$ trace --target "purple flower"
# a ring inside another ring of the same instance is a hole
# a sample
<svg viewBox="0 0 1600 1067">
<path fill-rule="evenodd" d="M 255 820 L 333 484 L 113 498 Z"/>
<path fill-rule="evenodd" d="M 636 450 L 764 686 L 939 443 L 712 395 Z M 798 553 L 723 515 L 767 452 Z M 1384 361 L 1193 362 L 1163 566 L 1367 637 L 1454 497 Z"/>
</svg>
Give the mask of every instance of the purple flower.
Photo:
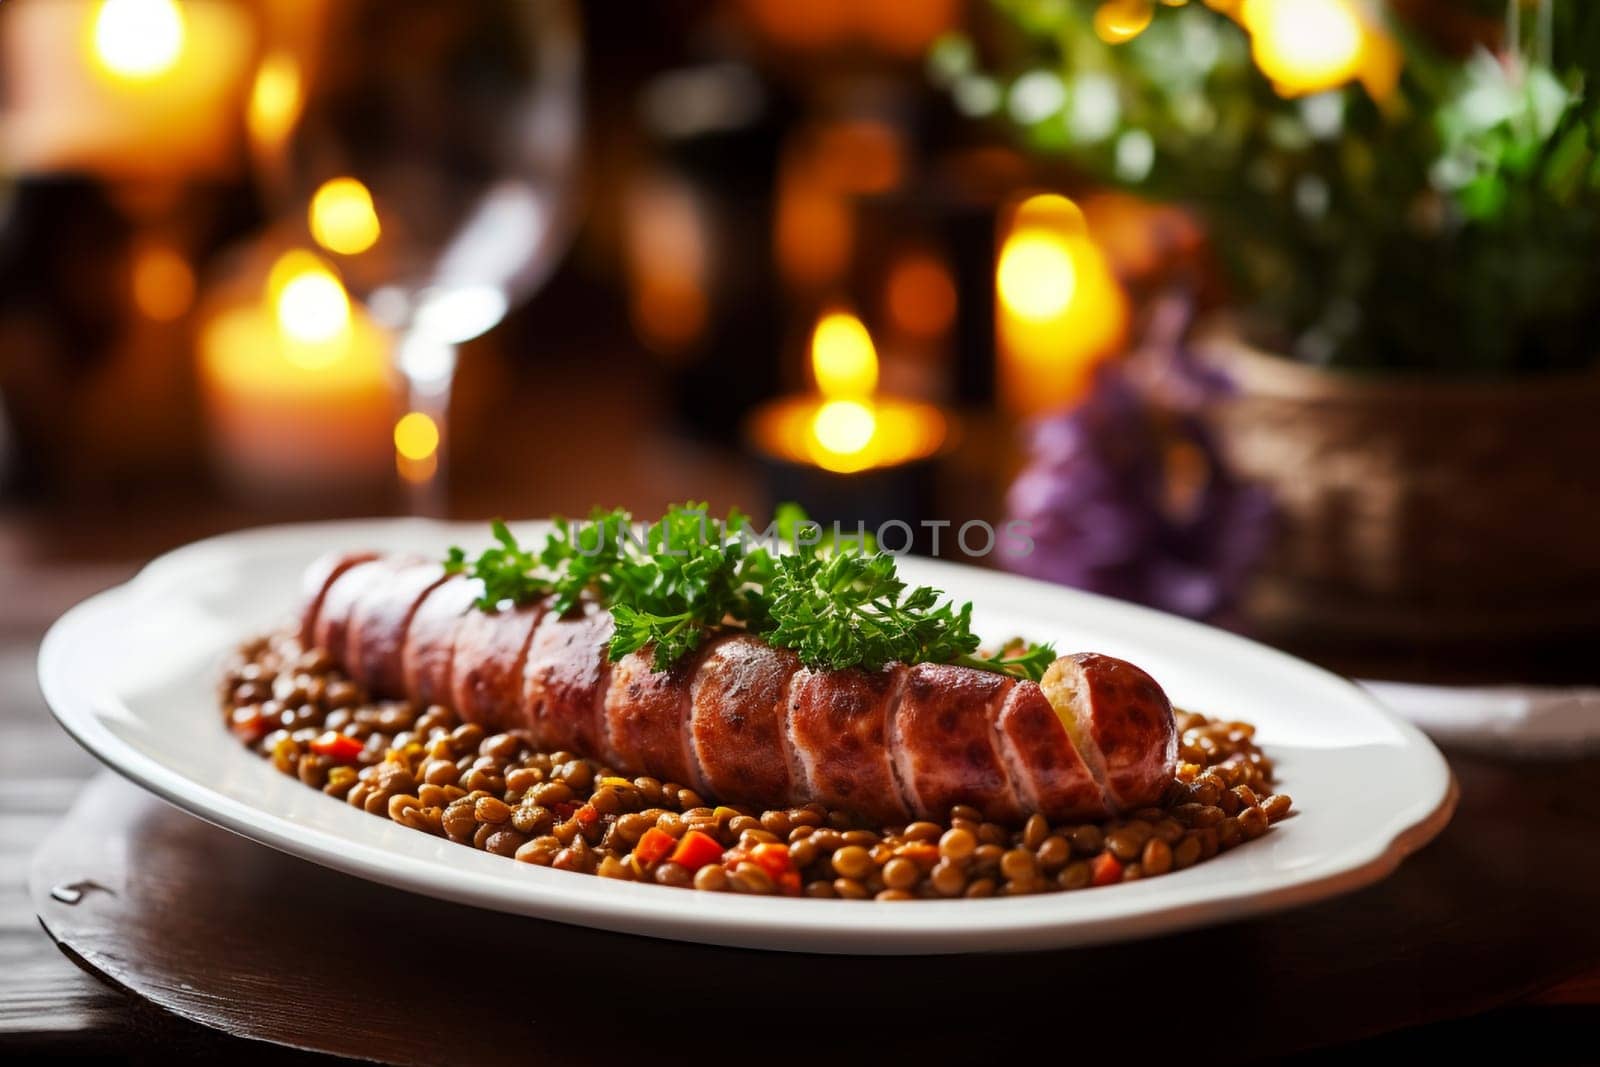
<svg viewBox="0 0 1600 1067">
<path fill-rule="evenodd" d="M 1209 431 L 1190 410 L 1156 399 L 1156 388 L 1141 389 L 1123 367 L 1103 367 L 1087 400 L 1075 409 L 1028 426 L 1028 462 L 1007 493 L 1009 518 L 1028 522 L 1035 545 L 1032 554 L 1007 558 L 1007 565 L 1020 573 L 1145 604 L 1189 617 L 1213 618 L 1231 605 L 1269 541 L 1273 508 L 1265 490 L 1239 482 L 1227 469 Z M 1188 377 L 1187 387 L 1197 382 L 1177 360 L 1168 363 L 1168 376 Z M 1200 383 L 1214 394 L 1214 383 Z"/>
</svg>

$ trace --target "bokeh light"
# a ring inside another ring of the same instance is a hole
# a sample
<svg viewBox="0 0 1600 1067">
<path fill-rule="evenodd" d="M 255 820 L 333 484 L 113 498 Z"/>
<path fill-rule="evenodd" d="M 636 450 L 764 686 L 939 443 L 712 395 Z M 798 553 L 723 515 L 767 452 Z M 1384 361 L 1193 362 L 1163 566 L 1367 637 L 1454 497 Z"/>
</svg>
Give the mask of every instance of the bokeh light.
<svg viewBox="0 0 1600 1067">
<path fill-rule="evenodd" d="M 115 76 L 135 80 L 154 78 L 172 69 L 182 53 L 185 37 L 184 16 L 175 0 L 104 0 L 93 21 L 93 53 L 100 65 Z"/>
<path fill-rule="evenodd" d="M 173 321 L 183 316 L 193 303 L 196 281 L 193 269 L 182 255 L 167 245 L 151 243 L 139 248 L 134 254 L 131 273 L 131 287 L 134 304 L 144 316 L 159 323 Z"/>
<path fill-rule="evenodd" d="M 1154 0 L 1106 0 L 1095 10 L 1094 27 L 1097 34 L 1104 41 L 1114 44 L 1122 43 L 1136 37 L 1148 27 L 1153 17 Z"/>
<path fill-rule="evenodd" d="M 252 85 L 247 111 L 247 124 L 253 143 L 264 148 L 275 146 L 285 138 L 298 119 L 303 100 L 300 68 L 297 60 L 289 54 L 276 53 L 267 57 L 259 67 Z"/>
<path fill-rule="evenodd" d="M 1024 416 L 1059 409 L 1081 398 L 1096 363 L 1118 351 L 1125 339 L 1129 316 L 1128 297 L 1089 230 L 1083 213 L 1073 201 L 1056 194 L 1029 196 L 1016 207 L 1005 230 L 996 267 L 997 338 L 999 345 L 1000 392 L 1007 410 Z"/>
<path fill-rule="evenodd" d="M 301 344 L 290 349 L 291 359 L 304 364 L 329 363 L 340 354 L 337 348 L 328 348 L 348 334 L 351 318 L 349 298 L 341 282 L 329 267 L 313 254 L 302 250 L 286 252 L 275 264 L 269 275 L 268 292 L 279 326 L 285 337 Z"/>
<path fill-rule="evenodd" d="M 819 459 L 826 468 L 838 471 L 860 469 L 870 465 L 865 456 L 865 451 L 872 441 L 876 430 L 877 420 L 871 408 L 862 402 L 850 400 L 833 400 L 820 405 L 814 417 L 811 429 L 822 450 Z"/>
<path fill-rule="evenodd" d="M 1000 298 L 1008 308 L 1029 319 L 1048 320 L 1061 314 L 1071 304 L 1077 285 L 1077 273 L 1066 235 L 1042 229 L 1021 229 L 1012 235 L 1004 244 L 997 271 L 997 285 Z"/>
<path fill-rule="evenodd" d="M 356 255 L 369 249 L 380 239 L 381 227 L 372 197 L 366 186 L 354 177 L 339 177 L 323 183 L 314 194 L 309 209 L 309 225 L 314 239 L 327 250 L 341 255 Z"/>
<path fill-rule="evenodd" d="M 954 283 L 945 265 L 935 256 L 925 253 L 914 253 L 897 260 L 890 270 L 886 284 L 886 301 L 890 319 L 904 333 L 923 339 L 936 338 L 949 329 L 956 315 L 958 297 Z"/>
<path fill-rule="evenodd" d="M 787 280 L 799 286 L 822 287 L 842 274 L 850 260 L 855 244 L 855 226 L 849 203 L 838 191 L 830 188 L 805 167 L 796 166 L 789 168 L 780 180 L 773 239 L 779 268 Z"/>
<path fill-rule="evenodd" d="M 437 451 L 440 441 L 440 432 L 434 420 L 424 412 L 412 411 L 402 416 L 396 423 L 393 436 L 396 450 L 399 456 L 414 462 L 425 461 Z"/>
<path fill-rule="evenodd" d="M 1361 73 L 1365 49 L 1366 30 L 1360 14 L 1349 0 L 1244 0 L 1238 16 L 1251 36 L 1252 54 L 1257 65 L 1282 95 L 1303 95 L 1329 90 L 1346 84 Z"/>
</svg>

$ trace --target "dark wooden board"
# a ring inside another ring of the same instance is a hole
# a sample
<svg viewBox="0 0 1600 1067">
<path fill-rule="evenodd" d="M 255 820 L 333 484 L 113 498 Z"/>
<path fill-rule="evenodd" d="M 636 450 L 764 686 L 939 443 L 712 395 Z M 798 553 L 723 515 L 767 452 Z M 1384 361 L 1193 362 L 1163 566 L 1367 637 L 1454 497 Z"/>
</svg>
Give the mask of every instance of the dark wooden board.
<svg viewBox="0 0 1600 1067">
<path fill-rule="evenodd" d="M 657 941 L 495 914 L 389 890 L 277 853 L 200 822 L 106 773 L 94 781 L 34 858 L 31 896 L 47 929 L 65 949 L 115 983 L 182 1016 L 233 1035 L 392 1063 L 498 1063 L 600 1059 L 622 1063 L 680 1051 L 799 1060 L 849 1048 L 898 1058 L 985 1059 L 1057 1038 L 1078 1052 L 1101 1045 L 1154 1053 L 1183 1047 L 1186 1033 L 1214 1039 L 1230 1059 L 1320 1047 L 1492 1008 L 1589 966 L 1600 954 L 1600 914 L 1594 907 L 1600 856 L 1593 830 L 1600 808 L 1595 762 L 1552 765 L 1540 776 L 1485 762 L 1455 761 L 1463 789 L 1462 811 L 1442 837 L 1378 887 L 1301 910 L 1160 939 L 1067 952 L 906 959 L 773 954 Z"/>
</svg>

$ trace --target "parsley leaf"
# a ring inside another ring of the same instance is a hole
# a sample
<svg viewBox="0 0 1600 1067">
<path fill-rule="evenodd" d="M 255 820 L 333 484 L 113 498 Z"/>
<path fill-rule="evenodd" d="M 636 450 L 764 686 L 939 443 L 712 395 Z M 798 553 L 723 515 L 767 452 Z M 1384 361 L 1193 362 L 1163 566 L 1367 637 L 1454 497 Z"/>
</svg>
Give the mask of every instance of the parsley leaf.
<svg viewBox="0 0 1600 1067">
<path fill-rule="evenodd" d="M 553 609 L 565 613 L 587 594 L 609 606 L 616 627 L 608 649 L 612 660 L 651 646 L 656 670 L 665 670 L 717 631 L 743 630 L 795 651 L 806 665 L 817 669 L 878 668 L 891 661 L 953 663 L 1038 680 L 1055 657 L 1053 647 L 1013 642 L 994 655 L 980 655 L 969 603 L 957 606 L 930 587 L 909 588 L 898 576 L 894 557 L 877 551 L 869 537 L 832 537 L 795 505 L 781 505 L 771 527 L 761 530 L 735 509 L 721 522 L 711 519 L 704 503 L 674 505 L 641 533 L 627 511 L 595 509 L 585 523 L 559 518 L 538 553 L 521 547 L 502 521 L 492 524 L 496 544 L 471 561 L 460 547 L 450 549 L 444 568 L 481 580 L 485 589 L 476 606 L 487 611 L 551 596 Z M 770 533 L 792 550 L 781 551 L 763 538 Z"/>
</svg>

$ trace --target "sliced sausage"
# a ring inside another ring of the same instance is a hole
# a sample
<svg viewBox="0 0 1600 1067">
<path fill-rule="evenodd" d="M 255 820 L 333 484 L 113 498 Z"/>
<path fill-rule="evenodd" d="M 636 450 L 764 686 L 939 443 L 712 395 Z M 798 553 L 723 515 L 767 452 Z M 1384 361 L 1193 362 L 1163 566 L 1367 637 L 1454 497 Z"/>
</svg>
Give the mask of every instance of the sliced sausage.
<svg viewBox="0 0 1600 1067">
<path fill-rule="evenodd" d="M 1176 761 L 1176 730 L 1169 701 L 1160 686 L 1143 670 L 1123 660 L 1095 653 L 1080 653 L 1058 659 L 1047 671 L 1041 686 L 1064 719 L 1091 771 L 1100 779 L 1110 807 L 1121 812 L 1159 803 L 1172 780 Z"/>
<path fill-rule="evenodd" d="M 351 552 L 329 552 L 319 557 L 309 565 L 302 577 L 301 590 L 301 610 L 299 634 L 301 645 L 307 648 L 316 647 L 315 628 L 328 589 L 334 581 L 355 565 L 373 560 L 378 554 L 368 551 Z"/>
<path fill-rule="evenodd" d="M 525 716 L 539 745 L 550 751 L 562 749 L 607 760 L 601 717 L 610 671 L 606 648 L 614 628 L 609 612 L 588 600 L 565 615 L 548 612 L 534 633 L 526 659 L 523 702 Z"/>
<path fill-rule="evenodd" d="M 813 800 L 885 823 L 904 821 L 909 815 L 889 754 L 889 717 L 908 673 L 906 667 L 894 663 L 872 674 L 858 669 L 819 672 L 804 668 L 791 683 L 787 732 L 803 774 L 801 799 Z"/>
<path fill-rule="evenodd" d="M 406 632 L 421 600 L 448 577 L 438 562 L 417 559 L 397 567 L 388 579 L 374 584 L 354 603 L 348 626 L 346 669 L 350 676 L 374 695 L 382 697 L 403 697 L 406 693 L 402 654 Z"/>
<path fill-rule="evenodd" d="M 546 609 L 544 600 L 523 606 L 505 607 L 493 612 L 470 611 L 462 617 L 456 634 L 451 673 L 453 706 L 463 721 L 479 723 L 492 733 L 509 730 L 531 730 L 533 726 L 524 697 L 524 668 L 531 638 Z"/>
<path fill-rule="evenodd" d="M 891 726 L 891 745 L 898 775 L 916 815 L 925 819 L 943 819 L 956 803 L 977 807 L 991 821 L 1015 821 L 1023 815 L 998 748 L 992 723 L 1014 682 L 1004 675 L 951 665 L 924 663 L 911 667 Z"/>
<path fill-rule="evenodd" d="M 1040 812 L 1053 821 L 1103 819 L 1110 813 L 1101 787 L 1082 758 L 1057 713 L 1039 685 L 1031 681 L 1020 681 L 1014 686 L 1003 702 L 996 724 L 1001 753 L 1026 809 Z"/>
<path fill-rule="evenodd" d="M 605 719 L 610 754 L 619 766 L 639 769 L 662 780 L 683 784 L 700 791 L 707 790 L 690 744 L 689 717 L 691 683 L 702 655 L 692 652 L 664 671 L 654 670 L 652 646 L 628 654 L 613 665 L 605 705 Z"/>
<path fill-rule="evenodd" d="M 450 705 L 453 699 L 452 670 L 457 632 L 483 590 L 480 581 L 454 575 L 424 596 L 413 615 L 404 639 L 401 670 L 407 696 L 421 708 L 441 704 Z"/>
<path fill-rule="evenodd" d="M 353 563 L 328 585 L 313 625 L 313 644 L 331 654 L 342 666 L 349 667 L 348 627 L 354 606 L 365 593 L 391 577 L 395 569 L 386 557 Z"/>
<path fill-rule="evenodd" d="M 354 553 L 324 557 L 307 573 L 301 628 L 345 670 L 380 695 L 404 694 L 420 705 L 449 704 L 465 719 L 495 730 L 525 728 L 542 748 L 593 757 L 627 774 L 647 774 L 682 783 L 717 799 L 758 807 L 817 802 L 881 823 L 903 822 L 912 816 L 942 818 L 956 804 L 973 805 L 989 819 L 1010 822 L 1036 810 L 1055 820 L 1095 818 L 1158 803 L 1173 779 L 1177 736 L 1169 702 L 1153 678 L 1132 665 L 1103 655 L 1083 654 L 1057 659 L 1039 684 L 949 664 L 889 665 L 878 671 L 805 669 L 794 655 L 746 634 L 723 635 L 666 671 L 656 671 L 648 648 L 610 663 L 611 614 L 590 599 L 561 616 L 540 603 L 488 613 L 474 608 L 483 584 L 411 558 Z"/>
<path fill-rule="evenodd" d="M 799 777 L 797 758 L 787 736 L 786 715 L 790 683 L 801 667 L 794 652 L 776 648 L 748 634 L 722 638 L 708 652 L 695 675 L 690 698 L 690 728 L 694 752 L 710 794 L 729 803 L 764 805 L 775 797 L 795 797 L 794 781 Z"/>
</svg>

